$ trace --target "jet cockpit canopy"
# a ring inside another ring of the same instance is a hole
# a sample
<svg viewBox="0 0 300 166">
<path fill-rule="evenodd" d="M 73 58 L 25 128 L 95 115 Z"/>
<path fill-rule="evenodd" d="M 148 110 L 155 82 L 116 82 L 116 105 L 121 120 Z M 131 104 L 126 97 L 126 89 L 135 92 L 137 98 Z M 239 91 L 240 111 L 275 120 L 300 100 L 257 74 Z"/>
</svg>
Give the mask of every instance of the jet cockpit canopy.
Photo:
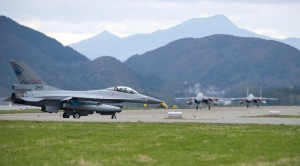
<svg viewBox="0 0 300 166">
<path fill-rule="evenodd" d="M 125 93 L 138 94 L 138 92 L 133 89 L 129 87 L 123 86 L 118 86 L 109 88 L 106 89 L 111 90 Z"/>
</svg>

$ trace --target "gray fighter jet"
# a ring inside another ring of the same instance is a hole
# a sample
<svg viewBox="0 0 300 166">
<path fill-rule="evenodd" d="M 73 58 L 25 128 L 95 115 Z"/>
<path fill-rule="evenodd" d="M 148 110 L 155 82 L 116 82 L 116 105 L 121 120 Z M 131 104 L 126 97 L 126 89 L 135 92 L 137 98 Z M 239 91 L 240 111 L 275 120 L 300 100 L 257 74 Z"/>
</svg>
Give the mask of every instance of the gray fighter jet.
<svg viewBox="0 0 300 166">
<path fill-rule="evenodd" d="M 136 103 L 159 104 L 163 101 L 144 95 L 140 94 L 136 91 L 129 87 L 123 86 L 118 86 L 99 90 L 77 91 L 69 91 L 63 90 L 47 85 L 27 64 L 22 61 L 18 60 L 14 60 L 10 62 L 18 79 L 19 84 L 13 84 L 13 92 L 10 98 L 5 100 L 12 100 L 12 103 L 35 106 L 41 107 L 41 111 L 52 113 L 57 113 L 60 109 L 64 111 L 63 118 L 69 118 L 71 114 L 76 120 L 82 116 L 86 116 L 95 112 L 104 115 L 111 115 L 111 119 L 116 119 L 116 113 L 122 112 L 123 102 Z"/>
<path fill-rule="evenodd" d="M 215 104 L 213 105 L 219 105 L 217 104 L 223 102 L 223 103 L 227 102 L 231 102 L 231 99 L 227 98 L 210 97 L 204 96 L 203 93 L 199 92 L 196 97 L 189 97 L 179 98 L 175 98 L 175 100 L 187 100 L 187 104 L 190 105 L 192 105 L 194 103 L 196 104 L 196 108 L 198 111 L 199 107 L 201 110 L 202 105 L 200 104 L 204 103 L 208 105 L 208 108 L 210 111 L 211 107 L 211 103 Z"/>
<path fill-rule="evenodd" d="M 246 103 L 247 108 L 249 108 L 250 105 L 251 107 L 253 103 L 257 105 L 257 108 L 259 108 L 259 103 L 266 104 L 266 100 L 278 100 L 278 98 L 273 98 L 261 97 L 262 95 L 261 96 L 262 92 L 260 88 L 260 97 L 255 97 L 254 94 L 250 93 L 249 95 L 249 91 L 247 87 L 247 93 L 246 97 L 234 98 L 231 99 L 234 100 L 239 100 L 240 105 L 241 104 Z"/>
</svg>

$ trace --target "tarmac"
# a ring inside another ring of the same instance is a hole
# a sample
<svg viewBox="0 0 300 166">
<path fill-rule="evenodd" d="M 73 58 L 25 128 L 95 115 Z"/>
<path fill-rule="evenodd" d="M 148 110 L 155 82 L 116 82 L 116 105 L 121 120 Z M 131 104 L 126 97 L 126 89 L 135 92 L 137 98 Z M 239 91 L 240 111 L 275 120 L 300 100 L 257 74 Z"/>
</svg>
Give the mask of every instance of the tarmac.
<svg viewBox="0 0 300 166">
<path fill-rule="evenodd" d="M 71 117 L 67 119 L 64 119 L 61 112 L 57 113 L 28 113 L 6 114 L 0 114 L 0 120 L 15 120 L 38 121 L 61 121 L 84 122 L 135 122 L 158 123 L 180 123 L 184 122 L 189 123 L 213 123 L 236 124 L 277 124 L 296 125 L 300 125 L 300 118 L 282 118 L 277 115 L 295 115 L 300 116 L 300 106 L 261 106 L 260 108 L 252 107 L 253 108 L 239 107 L 212 107 L 210 111 L 206 108 L 202 108 L 201 110 L 191 109 L 159 109 L 137 110 L 123 110 L 121 113 L 117 114 L 117 119 L 111 119 L 111 116 L 103 116 L 95 113 L 91 115 L 87 116 L 83 116 L 79 119 L 75 119 Z M 169 118 L 168 112 L 181 112 L 182 118 Z M 261 116 L 275 114 L 269 117 L 263 117 Z M 23 112 L 27 112 L 24 109 Z"/>
</svg>

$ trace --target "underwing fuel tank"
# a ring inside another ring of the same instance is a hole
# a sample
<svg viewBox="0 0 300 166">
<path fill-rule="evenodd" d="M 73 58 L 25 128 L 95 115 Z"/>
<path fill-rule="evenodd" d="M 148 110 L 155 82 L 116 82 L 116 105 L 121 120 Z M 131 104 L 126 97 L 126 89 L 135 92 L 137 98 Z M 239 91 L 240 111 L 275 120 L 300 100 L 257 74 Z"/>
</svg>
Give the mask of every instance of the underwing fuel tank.
<svg viewBox="0 0 300 166">
<path fill-rule="evenodd" d="M 88 111 L 105 112 L 121 112 L 122 110 L 122 109 L 116 106 L 109 105 L 103 104 L 96 105 L 98 104 L 82 103 L 81 102 L 77 105 L 73 105 L 70 103 L 64 103 L 63 106 L 64 109 L 73 110 L 84 111 Z"/>
</svg>

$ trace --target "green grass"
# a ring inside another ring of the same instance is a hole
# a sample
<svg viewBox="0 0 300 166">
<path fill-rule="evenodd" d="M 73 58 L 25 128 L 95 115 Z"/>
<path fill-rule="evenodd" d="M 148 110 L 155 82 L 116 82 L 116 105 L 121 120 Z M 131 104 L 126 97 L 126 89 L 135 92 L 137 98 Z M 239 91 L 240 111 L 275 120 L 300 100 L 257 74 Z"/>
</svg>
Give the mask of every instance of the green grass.
<svg viewBox="0 0 300 166">
<path fill-rule="evenodd" d="M 9 114 L 24 113 L 44 113 L 39 109 L 21 109 L 19 110 L 0 110 L 0 114 Z"/>
<path fill-rule="evenodd" d="M 7 121 L 0 121 L 0 165 L 173 165 L 287 165 L 300 165 L 300 126 L 276 125 L 240 125 L 218 124 L 180 123 L 123 123 L 53 122 Z"/>
</svg>

